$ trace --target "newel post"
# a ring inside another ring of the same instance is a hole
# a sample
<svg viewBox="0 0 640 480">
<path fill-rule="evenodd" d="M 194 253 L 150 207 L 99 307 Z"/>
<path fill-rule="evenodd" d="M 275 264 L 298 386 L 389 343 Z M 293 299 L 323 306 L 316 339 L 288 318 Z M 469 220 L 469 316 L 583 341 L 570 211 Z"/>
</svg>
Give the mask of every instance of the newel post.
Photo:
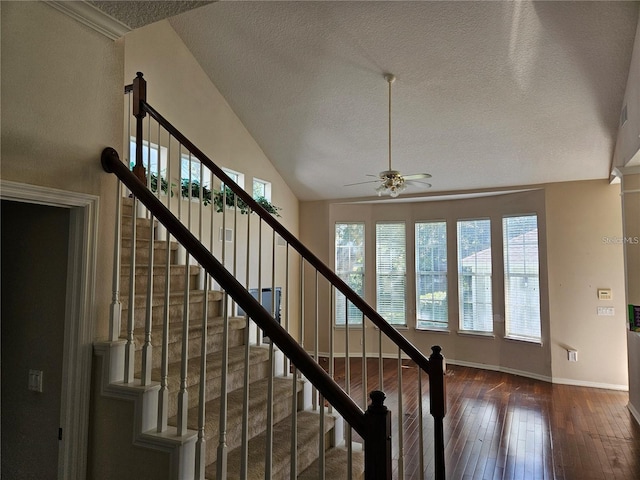
<svg viewBox="0 0 640 480">
<path fill-rule="evenodd" d="M 133 168 L 133 172 L 139 180 L 146 184 L 146 174 L 143 162 L 143 120 L 146 114 L 142 106 L 142 102 L 146 102 L 146 80 L 144 80 L 142 72 L 137 72 L 136 77 L 133 81 L 133 114 L 136 118 L 136 153 L 135 164 Z"/>
<path fill-rule="evenodd" d="M 391 480 L 391 413 L 384 404 L 385 394 L 381 391 L 374 391 L 370 393 L 371 403 L 365 413 L 366 434 L 365 443 L 365 480 Z"/>
<path fill-rule="evenodd" d="M 447 409 L 446 400 L 446 388 L 445 375 L 446 369 L 445 360 L 442 354 L 440 346 L 432 346 L 432 353 L 429 358 L 429 378 L 430 400 L 430 412 L 434 419 L 435 480 L 445 480 L 445 463 L 444 444 L 443 421 Z"/>
</svg>

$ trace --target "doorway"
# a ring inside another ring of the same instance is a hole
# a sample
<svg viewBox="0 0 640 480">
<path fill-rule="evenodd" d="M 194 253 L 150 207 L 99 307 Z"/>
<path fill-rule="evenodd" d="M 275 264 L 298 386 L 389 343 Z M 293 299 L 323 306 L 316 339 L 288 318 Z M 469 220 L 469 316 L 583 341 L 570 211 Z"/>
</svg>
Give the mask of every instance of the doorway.
<svg viewBox="0 0 640 480">
<path fill-rule="evenodd" d="M 98 196 L 8 181 L 0 178 L 0 191 L 2 226 L 2 315 L 1 320 L 2 394 L 2 457 L 0 461 L 3 478 L 12 461 L 30 469 L 20 471 L 18 476 L 7 473 L 7 478 L 84 478 L 86 474 L 92 351 L 95 311 L 94 299 L 97 231 Z M 42 392 L 28 389 L 35 373 L 41 372 Z M 14 441 L 27 446 L 19 452 L 10 450 Z M 15 415 L 23 418 L 10 418 L 15 407 Z M 42 448 L 48 449 L 45 458 Z M 24 404 L 17 404 L 25 397 Z M 15 273 L 19 279 L 11 279 Z"/>
<path fill-rule="evenodd" d="M 69 209 L 3 200 L 1 204 L 1 257 L 2 261 L 1 334 L 1 473 L 3 478 L 57 478 L 63 365 L 63 356 L 69 233 Z"/>
</svg>

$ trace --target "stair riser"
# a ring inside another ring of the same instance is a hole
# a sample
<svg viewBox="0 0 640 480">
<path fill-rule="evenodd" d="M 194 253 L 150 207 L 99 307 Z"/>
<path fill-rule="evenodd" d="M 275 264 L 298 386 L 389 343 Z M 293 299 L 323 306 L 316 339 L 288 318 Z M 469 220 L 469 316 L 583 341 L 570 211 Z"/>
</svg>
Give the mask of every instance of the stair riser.
<svg viewBox="0 0 640 480">
<path fill-rule="evenodd" d="M 151 231 L 152 228 L 150 220 L 143 218 L 136 218 L 136 236 L 138 239 L 142 239 L 149 240 Z M 123 215 L 121 223 L 121 237 L 129 239 L 132 238 L 133 226 L 131 217 Z M 155 221 L 154 224 L 158 224 Z"/>
<path fill-rule="evenodd" d="M 169 337 L 168 348 L 168 357 L 171 362 L 179 361 L 181 357 L 182 347 L 181 335 L 172 332 Z M 199 330 L 191 330 L 189 334 L 188 353 L 188 359 L 199 358 L 201 351 L 201 335 Z M 223 336 L 220 329 L 217 333 L 207 335 L 207 353 L 221 352 L 223 342 Z M 153 350 L 152 348 L 153 367 L 160 367 L 162 357 L 161 334 L 159 330 L 152 338 Z M 135 376 L 138 377 L 141 370 L 141 359 L 144 337 L 141 333 L 134 336 L 136 345 Z M 244 330 L 233 330 L 229 332 L 229 346 L 232 347 L 243 345 L 244 335 Z"/>
<path fill-rule="evenodd" d="M 189 303 L 189 323 L 193 326 L 201 324 L 204 306 L 202 302 L 194 301 Z M 182 324 L 183 312 L 184 308 L 182 304 L 174 304 L 169 306 L 169 325 Z M 162 327 L 164 318 L 164 305 L 152 306 L 152 329 L 156 331 Z M 134 329 L 143 329 L 146 321 L 146 307 L 137 307 L 134 312 Z M 212 319 L 220 316 L 220 308 L 219 301 L 211 300 L 208 307 L 208 318 Z M 121 332 L 125 333 L 127 328 L 128 316 L 128 309 L 124 303 L 125 307 L 122 311 L 122 327 Z"/>
<path fill-rule="evenodd" d="M 184 274 L 184 269 L 179 269 L 182 270 L 170 274 L 169 284 L 170 292 L 176 293 L 185 291 L 186 278 Z M 148 280 L 147 275 L 135 275 L 135 295 L 145 295 L 148 291 Z M 164 274 L 158 275 L 153 275 L 153 282 L 152 291 L 156 294 L 163 294 L 165 290 L 166 278 Z M 120 282 L 120 287 L 123 292 L 129 292 L 130 278 L 128 274 L 122 274 Z M 199 284 L 198 274 L 191 274 L 189 277 L 189 289 L 194 290 L 198 288 Z"/>
<path fill-rule="evenodd" d="M 167 265 L 166 252 L 166 248 L 163 246 L 154 247 L 154 259 L 153 264 L 157 266 L 162 266 Z M 149 249 L 138 247 L 136 250 L 136 266 L 140 267 L 149 265 Z M 131 253 L 129 248 L 123 248 L 121 252 L 121 265 L 130 265 L 131 261 Z M 177 250 L 172 250 L 170 254 L 169 263 L 172 264 L 176 264 L 177 258 Z"/>
</svg>

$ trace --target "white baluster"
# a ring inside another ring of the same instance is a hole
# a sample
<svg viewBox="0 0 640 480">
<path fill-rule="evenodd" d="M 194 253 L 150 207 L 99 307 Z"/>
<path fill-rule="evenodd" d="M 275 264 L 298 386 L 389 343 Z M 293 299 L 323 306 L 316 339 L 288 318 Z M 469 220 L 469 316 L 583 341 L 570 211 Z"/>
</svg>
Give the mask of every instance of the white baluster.
<svg viewBox="0 0 640 480">
<path fill-rule="evenodd" d="M 127 342 L 125 348 L 125 362 L 124 383 L 129 383 L 133 382 L 134 374 L 135 346 L 134 332 L 135 324 L 135 276 L 136 254 L 136 224 L 137 198 L 133 196 L 132 215 L 131 255 L 131 263 L 129 279 L 129 302 L 127 332 Z"/>
<path fill-rule="evenodd" d="M 190 312 L 190 255 L 187 251 L 185 262 L 185 276 L 182 333 L 181 369 L 180 388 L 178 396 L 178 407 L 177 430 L 178 437 L 184 435 L 187 431 L 188 407 L 189 403 L 188 398 L 187 382 L 188 366 L 188 349 L 189 341 L 188 336 L 189 332 Z M 188 194 L 187 199 L 187 228 L 191 231 L 191 186 L 192 182 L 191 165 L 191 160 L 189 156 Z"/>
<path fill-rule="evenodd" d="M 117 180 L 116 187 L 116 220 L 114 236 L 113 278 L 112 285 L 112 300 L 110 312 L 110 341 L 117 341 L 120 335 L 121 327 L 121 320 L 122 306 L 120 300 L 120 296 L 121 254 L 121 233 L 122 211 L 122 183 Z"/>
<path fill-rule="evenodd" d="M 149 258 L 148 266 L 147 287 L 146 307 L 144 344 L 142 354 L 141 385 L 149 385 L 151 382 L 152 360 L 152 354 L 153 348 L 151 342 L 152 316 L 153 310 L 153 279 L 154 257 L 154 215 L 150 214 Z"/>
<path fill-rule="evenodd" d="M 249 413 L 249 399 L 250 371 L 249 367 L 250 361 L 250 321 L 248 315 L 245 314 L 244 357 L 243 411 L 242 426 L 241 463 L 241 471 L 240 480 L 247 480 L 248 454 L 248 447 L 249 435 L 248 431 Z M 247 213 L 246 268 L 245 287 L 248 291 L 250 279 L 250 245 L 251 223 L 250 212 Z"/>
<path fill-rule="evenodd" d="M 227 404 L 228 398 L 227 394 L 228 370 L 228 356 L 229 346 L 228 342 L 229 332 L 228 296 L 226 291 L 223 296 L 223 320 L 222 361 L 221 368 L 222 368 L 220 384 L 219 438 L 217 452 L 217 479 L 227 479 L 227 461 L 228 451 L 226 439 L 227 417 Z M 226 188 L 223 188 L 222 233 L 223 231 L 221 256 L 222 264 L 225 265 L 226 247 L 226 240 L 225 236 L 226 228 Z"/>
<path fill-rule="evenodd" d="M 298 400 L 298 393 L 297 389 L 298 385 L 298 377 L 296 365 L 293 365 L 293 388 L 291 412 L 291 435 L 290 456 L 291 460 L 290 467 L 290 478 L 296 479 L 298 473 L 297 458 L 297 440 L 298 436 L 297 431 L 297 422 Z"/>
<path fill-rule="evenodd" d="M 162 337 L 161 370 L 161 386 L 158 399 L 158 422 L 157 429 L 158 433 L 166 431 L 168 418 L 169 389 L 168 382 L 168 353 L 169 331 L 170 309 L 170 281 L 171 259 L 171 235 L 167 232 L 165 240 L 166 249 L 165 256 L 165 263 L 166 267 L 165 274 L 164 303 Z M 168 189 L 167 194 L 167 207 L 170 211 L 171 205 L 171 163 L 168 159 L 167 168 Z M 171 157 L 171 136 L 169 136 L 167 148 L 169 160 Z"/>
<path fill-rule="evenodd" d="M 319 428 L 318 449 L 318 467 L 319 465 L 318 478 L 320 480 L 325 480 L 326 472 L 324 443 L 325 427 L 325 414 L 324 399 L 322 395 L 319 396 L 320 412 L 320 424 Z"/>
<path fill-rule="evenodd" d="M 207 352 L 208 320 L 208 313 L 209 279 L 207 274 L 201 268 L 201 287 L 203 287 L 203 309 L 201 321 L 201 336 L 200 359 L 199 386 L 198 413 L 198 431 L 196 445 L 196 480 L 205 480 L 206 454 L 206 442 L 205 433 L 206 411 Z M 203 221 L 204 207 L 203 203 L 204 187 L 204 165 L 200 163 L 200 182 L 198 218 L 198 239 L 202 244 L 203 240 Z"/>
</svg>

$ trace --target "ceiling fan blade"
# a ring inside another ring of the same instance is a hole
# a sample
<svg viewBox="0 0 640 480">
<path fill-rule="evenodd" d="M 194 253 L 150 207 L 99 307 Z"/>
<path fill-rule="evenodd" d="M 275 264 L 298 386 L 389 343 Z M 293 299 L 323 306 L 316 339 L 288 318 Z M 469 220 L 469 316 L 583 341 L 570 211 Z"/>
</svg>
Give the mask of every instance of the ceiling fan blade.
<svg viewBox="0 0 640 480">
<path fill-rule="evenodd" d="M 406 183 L 412 186 L 414 186 L 414 185 L 420 188 L 428 188 L 432 187 L 432 184 L 429 183 L 416 180 L 415 180 L 406 181 Z"/>
<path fill-rule="evenodd" d="M 430 174 L 426 173 L 417 173 L 419 174 L 415 174 L 403 175 L 404 179 L 409 181 L 412 180 L 417 180 L 422 179 L 429 178 L 433 177 Z"/>
<path fill-rule="evenodd" d="M 352 186 L 364 184 L 374 183 L 378 183 L 381 181 L 379 180 L 371 180 L 369 181 L 359 182 L 348 184 L 343 185 L 346 186 Z"/>
</svg>

